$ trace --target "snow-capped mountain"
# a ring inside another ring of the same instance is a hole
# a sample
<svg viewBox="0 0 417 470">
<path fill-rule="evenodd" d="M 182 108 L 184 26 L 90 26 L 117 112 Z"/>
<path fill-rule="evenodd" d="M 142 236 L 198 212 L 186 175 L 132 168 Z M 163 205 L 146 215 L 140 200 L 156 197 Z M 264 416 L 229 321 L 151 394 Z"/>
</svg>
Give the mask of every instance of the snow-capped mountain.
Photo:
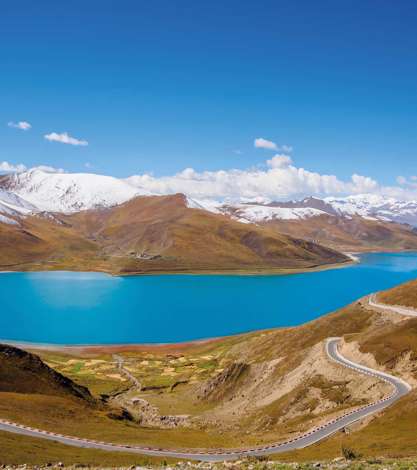
<svg viewBox="0 0 417 470">
<path fill-rule="evenodd" d="M 21 217 L 37 211 L 37 208 L 14 193 L 0 188 L 0 222 L 9 224 L 13 225 L 18 224 L 17 219 Z"/>
<path fill-rule="evenodd" d="M 40 211 L 62 212 L 67 213 L 102 207 L 108 207 L 123 203 L 139 195 L 150 194 L 134 187 L 123 180 L 108 176 L 81 173 L 77 174 L 61 173 L 50 173 L 37 169 L 21 173 L 16 173 L 7 177 L 2 184 L 7 189 L 34 206 Z"/>
<path fill-rule="evenodd" d="M 151 195 L 147 190 L 133 185 L 129 180 L 94 174 L 80 173 L 76 174 L 64 173 L 52 173 L 37 168 L 28 171 L 0 177 L 0 215 L 11 218 L 25 216 L 31 213 L 50 212 L 70 213 L 90 209 L 115 206 L 141 195 Z M 271 202 L 262 198 L 255 201 L 221 202 L 208 199 L 196 199 L 186 194 L 186 203 L 188 207 L 226 215 L 243 223 L 259 223 L 277 220 L 305 220 L 323 215 L 347 218 L 357 216 L 368 219 L 406 223 L 417 227 L 417 201 L 403 201 L 372 194 L 364 194 L 344 197 L 330 197 L 320 198 L 314 197 L 284 202 Z"/>
<path fill-rule="evenodd" d="M 343 217 L 350 218 L 356 215 L 365 219 L 406 223 L 413 226 L 417 226 L 417 201 L 399 201 L 392 198 L 387 198 L 377 195 L 366 194 L 345 197 L 341 198 L 329 197 L 322 199 L 310 197 L 298 201 L 278 202 L 273 202 L 266 204 L 257 204 L 251 203 L 245 204 L 235 203 L 208 205 L 202 201 L 201 205 L 208 210 L 224 213 L 239 221 L 249 223 L 260 223 L 275 220 L 301 220 L 322 215 Z"/>
<path fill-rule="evenodd" d="M 220 212 L 231 215 L 235 219 L 244 223 L 249 223 L 266 222 L 277 219 L 282 220 L 295 220 L 306 219 L 317 216 L 326 214 L 324 211 L 310 207 L 280 207 L 250 204 L 238 204 L 236 205 L 225 205 L 220 208 Z"/>
<path fill-rule="evenodd" d="M 323 200 L 332 207 L 338 214 L 345 215 L 358 215 L 364 217 L 369 217 L 381 220 L 392 221 L 400 223 L 406 223 L 417 227 L 417 201 L 400 201 L 393 198 L 388 198 L 384 196 L 369 194 L 349 196 L 344 198 L 336 198 L 328 197 Z"/>
</svg>

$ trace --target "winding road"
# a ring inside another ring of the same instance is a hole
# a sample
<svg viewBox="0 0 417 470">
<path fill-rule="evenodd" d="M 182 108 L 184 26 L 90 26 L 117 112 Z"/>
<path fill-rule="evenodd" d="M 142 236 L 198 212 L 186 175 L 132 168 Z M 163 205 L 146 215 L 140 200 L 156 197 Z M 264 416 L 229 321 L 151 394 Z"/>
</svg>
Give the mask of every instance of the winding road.
<svg viewBox="0 0 417 470">
<path fill-rule="evenodd" d="M 369 296 L 368 301 L 368 302 L 371 307 L 388 311 L 402 315 L 407 316 L 412 316 L 417 317 L 417 311 L 414 309 L 400 306 L 384 304 L 377 301 L 376 298 L 376 294 L 374 293 Z"/>
<path fill-rule="evenodd" d="M 24 435 L 46 439 L 77 447 L 134 453 L 143 455 L 205 461 L 222 461 L 236 459 L 247 456 L 259 456 L 280 453 L 303 448 L 318 442 L 340 430 L 363 418 L 386 408 L 407 394 L 411 389 L 410 385 L 399 378 L 364 366 L 353 362 L 342 356 L 338 349 L 340 338 L 328 338 L 326 342 L 326 352 L 331 360 L 343 366 L 362 374 L 372 376 L 390 384 L 392 388 L 392 393 L 386 397 L 370 404 L 353 409 L 330 421 L 303 434 L 283 442 L 279 442 L 263 446 L 242 449 L 184 450 L 168 449 L 135 445 L 128 445 L 109 443 L 59 434 L 22 425 L 5 420 L 0 420 L 0 430 Z"/>
</svg>

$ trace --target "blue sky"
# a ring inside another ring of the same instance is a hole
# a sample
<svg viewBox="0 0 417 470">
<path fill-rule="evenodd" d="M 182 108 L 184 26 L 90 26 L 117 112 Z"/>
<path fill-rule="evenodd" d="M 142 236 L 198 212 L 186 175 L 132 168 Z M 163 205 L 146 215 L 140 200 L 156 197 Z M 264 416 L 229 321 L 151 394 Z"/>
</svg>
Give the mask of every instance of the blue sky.
<svg viewBox="0 0 417 470">
<path fill-rule="evenodd" d="M 295 166 L 348 179 L 355 173 L 370 176 L 385 185 L 395 184 L 397 175 L 416 175 L 417 121 L 417 3 L 413 1 L 358 0 L 318 1 L 161 1 L 89 0 L 68 2 L 23 0 L 3 3 L 0 18 L 1 87 L 0 92 L 0 160 L 29 167 L 42 164 L 74 171 L 91 171 L 122 177 L 151 171 L 156 176 L 173 174 L 191 166 L 197 171 L 238 168 L 243 169 L 265 164 L 274 152 L 254 148 L 254 139 L 260 137 L 293 147 L 292 158 Z M 76 146 L 46 140 L 43 136 L 54 132 L 88 141 L 88 145 Z M 10 122 L 28 121 L 33 127 L 25 131 L 6 125 Z"/>
</svg>

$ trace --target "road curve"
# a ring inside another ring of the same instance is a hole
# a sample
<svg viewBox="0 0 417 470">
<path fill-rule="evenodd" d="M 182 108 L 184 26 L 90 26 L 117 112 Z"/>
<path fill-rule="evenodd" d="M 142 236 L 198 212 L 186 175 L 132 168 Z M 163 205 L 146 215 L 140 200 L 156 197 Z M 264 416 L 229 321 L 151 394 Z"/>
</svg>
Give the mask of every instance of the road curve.
<svg viewBox="0 0 417 470">
<path fill-rule="evenodd" d="M 151 456 L 206 461 L 220 461 L 236 459 L 247 456 L 259 456 L 280 453 L 303 448 L 318 442 L 338 431 L 367 416 L 380 411 L 392 404 L 408 393 L 411 389 L 410 385 L 399 378 L 355 363 L 343 357 L 338 350 L 338 345 L 340 338 L 329 338 L 326 342 L 326 351 L 331 360 L 343 366 L 354 370 L 359 373 L 372 376 L 390 384 L 393 390 L 389 396 L 367 405 L 353 409 L 334 419 L 301 435 L 285 441 L 262 446 L 243 449 L 183 450 L 167 449 L 135 445 L 114 444 L 59 434 L 29 427 L 5 420 L 0 420 L 0 430 L 24 435 L 46 439 L 73 446 L 87 448 L 133 453 Z"/>
<path fill-rule="evenodd" d="M 378 302 L 377 302 L 375 293 L 374 293 L 369 296 L 368 301 L 368 302 L 371 307 L 389 311 L 402 315 L 406 316 L 417 317 L 417 310 L 410 308 L 399 306 L 385 304 Z"/>
</svg>

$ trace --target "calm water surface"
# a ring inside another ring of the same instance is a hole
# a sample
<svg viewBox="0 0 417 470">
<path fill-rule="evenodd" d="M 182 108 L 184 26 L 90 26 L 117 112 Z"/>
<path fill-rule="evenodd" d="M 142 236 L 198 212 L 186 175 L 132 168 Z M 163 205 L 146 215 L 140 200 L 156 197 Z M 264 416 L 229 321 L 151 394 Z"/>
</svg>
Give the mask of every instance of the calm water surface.
<svg viewBox="0 0 417 470">
<path fill-rule="evenodd" d="M 176 275 L 129 277 L 118 278 L 96 273 L 45 272 L 39 273 L 0 273 L 0 338 L 34 342 L 67 344 L 122 343 L 149 343 L 172 342 L 225 335 L 259 329 L 300 324 L 343 306 L 368 293 L 390 287 L 410 279 L 417 278 L 417 253 L 369 254 L 361 256 L 361 263 L 351 267 L 311 273 L 280 276 L 208 276 Z"/>
</svg>

